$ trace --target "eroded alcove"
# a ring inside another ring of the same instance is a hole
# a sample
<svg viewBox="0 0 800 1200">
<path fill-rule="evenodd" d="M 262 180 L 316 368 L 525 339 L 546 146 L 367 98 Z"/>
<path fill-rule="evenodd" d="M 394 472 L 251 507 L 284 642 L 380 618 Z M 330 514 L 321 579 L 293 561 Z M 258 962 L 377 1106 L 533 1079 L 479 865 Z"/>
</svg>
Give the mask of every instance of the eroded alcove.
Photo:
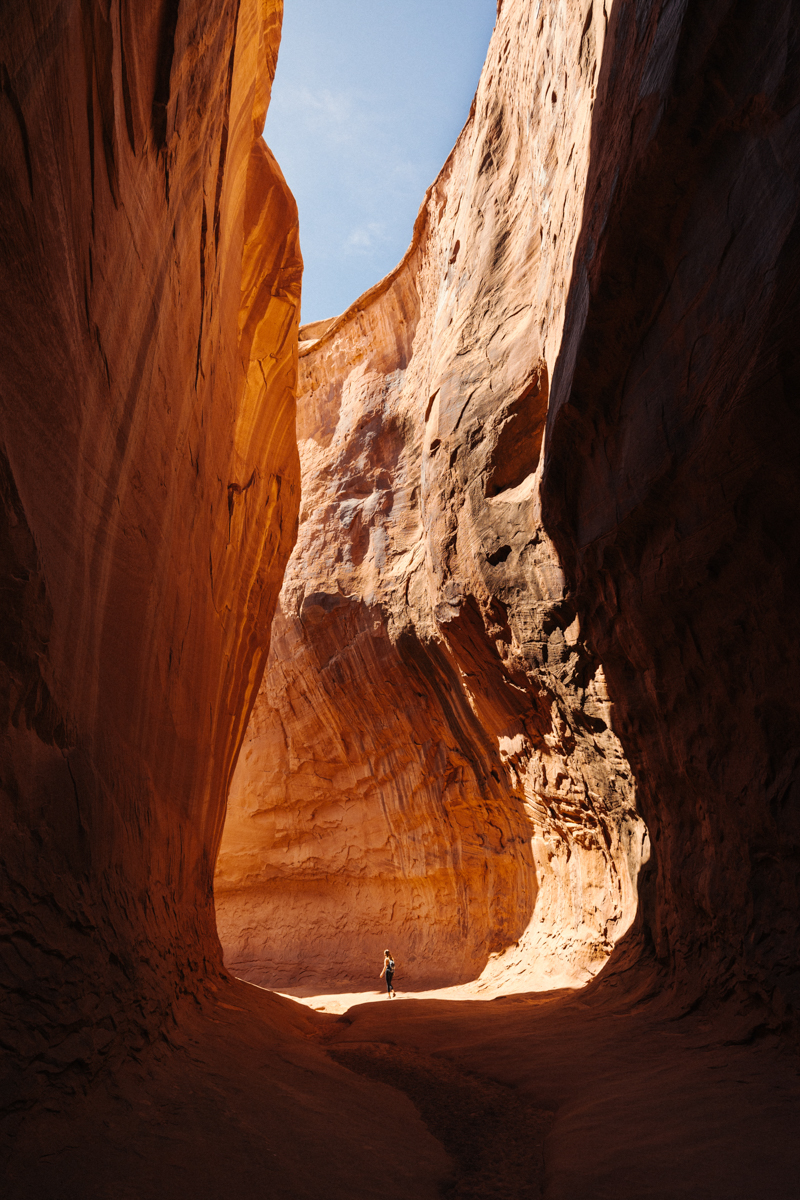
<svg viewBox="0 0 800 1200">
<path fill-rule="evenodd" d="M 419 212 L 410 248 L 398 268 L 335 319 L 300 329 L 298 424 L 303 494 L 298 541 L 287 570 L 273 629 L 271 655 L 233 779 L 215 881 L 218 926 L 227 964 L 237 975 L 272 987 L 367 987 L 386 943 L 403 962 L 406 984 L 422 988 L 481 979 L 485 987 L 551 987 L 584 983 L 597 972 L 635 916 L 638 868 L 650 852 L 629 765 L 617 739 L 601 663 L 589 648 L 541 514 L 541 479 L 550 383 L 561 346 L 565 290 L 584 199 L 575 174 L 587 170 L 591 123 L 585 96 L 595 83 L 596 58 L 578 54 L 581 26 L 552 21 L 543 32 L 522 6 L 512 19 L 519 52 L 511 57 L 495 38 L 470 118 Z M 539 102 L 555 77 L 566 82 L 558 108 Z"/>
<path fill-rule="evenodd" d="M 341 1024 L 232 979 L 222 970 L 210 892 L 226 790 L 257 684 L 295 520 L 297 469 L 293 426 L 300 264 L 292 199 L 258 137 L 277 45 L 281 3 L 218 5 L 96 5 L 36 0 L 3 13 L 0 80 L 3 326 L 0 499 L 3 587 L 0 898 L 4 1195 L 140 1195 L 316 1195 L 435 1196 L 448 1164 L 404 1098 L 331 1062 L 320 1037 L 428 1048 L 554 1114 L 543 1179 L 556 1194 L 672 1198 L 676 1195 L 796 1196 L 798 1077 L 786 1044 L 798 1004 L 798 640 L 791 616 L 798 591 L 798 118 L 797 21 L 790 3 L 504 3 L 474 115 L 426 204 L 402 269 L 341 318 L 305 333 L 300 419 L 307 493 L 299 549 L 284 590 L 273 661 L 240 762 L 241 829 L 263 829 L 282 814 L 307 878 L 343 879 L 328 922 L 284 961 L 309 963 L 357 887 L 385 930 L 387 900 L 403 890 L 405 929 L 439 897 L 413 894 L 428 852 L 442 864 L 441 947 L 461 919 L 454 870 L 469 860 L 479 935 L 517 936 L 494 901 L 505 886 L 528 930 L 507 953 L 589 974 L 623 923 L 607 905 L 635 874 L 644 814 L 655 852 L 639 888 L 639 929 L 625 976 L 609 969 L 579 997 L 514 997 L 497 1004 L 368 1006 Z M 497 415 L 531 392 L 548 379 L 547 422 L 536 468 L 485 481 Z M 253 899 L 251 927 L 261 936 L 273 917 L 258 901 L 267 858 L 227 846 L 229 912 Z M 379 833 L 348 874 L 341 813 L 362 825 L 353 762 L 381 783 Z M 254 786 L 269 708 L 281 718 L 287 769 L 271 811 Z M 347 766 L 318 785 L 331 810 L 304 810 L 288 786 L 324 763 Z M 324 982 L 363 963 L 363 943 L 329 964 Z M 413 844 L 402 875 L 387 830 Z M 282 951 L 299 926 L 276 923 Z"/>
</svg>

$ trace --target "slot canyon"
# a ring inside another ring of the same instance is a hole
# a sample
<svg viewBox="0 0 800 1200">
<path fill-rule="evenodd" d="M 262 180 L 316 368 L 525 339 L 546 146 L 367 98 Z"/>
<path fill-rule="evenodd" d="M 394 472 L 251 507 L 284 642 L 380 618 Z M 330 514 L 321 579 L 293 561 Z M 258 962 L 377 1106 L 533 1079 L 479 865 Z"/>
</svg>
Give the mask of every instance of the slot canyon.
<svg viewBox="0 0 800 1200">
<path fill-rule="evenodd" d="M 0 1181 L 7 1200 L 434 1197 L 565 1200 L 793 1200 L 800 1176 L 800 651 L 793 613 L 800 588 L 800 5 L 782 0 L 501 0 L 478 91 L 455 148 L 424 197 L 403 261 L 340 315 L 301 326 L 302 222 L 279 165 L 261 138 L 279 50 L 284 0 L 6 0 L 0 11 L 0 459 L 2 610 L 0 669 Z M 385 945 L 398 959 L 394 1002 L 378 977 Z"/>
</svg>

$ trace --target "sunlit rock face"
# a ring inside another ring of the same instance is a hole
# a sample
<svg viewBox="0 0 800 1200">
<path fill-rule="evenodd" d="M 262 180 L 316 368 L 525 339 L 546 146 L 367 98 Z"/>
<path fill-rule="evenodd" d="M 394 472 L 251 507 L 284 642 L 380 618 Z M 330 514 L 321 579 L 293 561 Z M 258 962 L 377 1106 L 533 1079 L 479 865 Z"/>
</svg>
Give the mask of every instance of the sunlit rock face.
<svg viewBox="0 0 800 1200">
<path fill-rule="evenodd" d="M 798 591 L 798 184 L 796 19 L 789 3 L 533 4 L 504 0 L 471 120 L 421 211 L 412 249 L 398 272 L 334 322 L 304 331 L 300 433 L 306 491 L 298 554 L 290 563 L 269 667 L 235 776 L 216 890 L 226 954 L 236 970 L 262 981 L 324 983 L 369 978 L 385 942 L 403 962 L 406 982 L 456 980 L 489 965 L 486 979 L 533 981 L 586 978 L 630 919 L 637 865 L 646 855 L 636 925 L 624 942 L 678 986 L 681 1003 L 733 995 L 780 1024 L 798 1000 L 798 642 L 793 617 Z"/>
<path fill-rule="evenodd" d="M 5 6 L 0 16 L 1 250 L 0 461 L 2 604 L 0 787 L 3 1028 L 4 1064 L 21 1063 L 23 1082 L 10 1090 L 17 1102 L 36 1091 L 38 1072 L 91 1071 L 114 1048 L 134 1049 L 150 1036 L 175 995 L 221 968 L 212 907 L 212 874 L 230 775 L 267 652 L 271 617 L 296 525 L 298 478 L 294 404 L 300 261 L 295 204 L 261 138 L 279 39 L 282 0 L 109 6 L 34 0 Z"/>
<path fill-rule="evenodd" d="M 585 643 L 582 620 L 541 520 L 542 445 L 552 380 L 562 347 L 565 305 L 584 208 L 599 62 L 607 30 L 603 5 L 505 3 L 500 13 L 472 113 L 446 166 L 424 199 L 409 252 L 397 270 L 337 319 L 301 330 L 298 425 L 303 481 L 300 535 L 284 583 L 269 664 L 235 775 L 215 885 L 220 935 L 234 972 L 264 984 L 328 986 L 373 982 L 387 944 L 402 965 L 403 987 L 483 980 L 528 987 L 583 983 L 597 971 L 635 915 L 637 872 L 649 849 L 628 764 L 616 736 L 601 662 Z"/>
</svg>

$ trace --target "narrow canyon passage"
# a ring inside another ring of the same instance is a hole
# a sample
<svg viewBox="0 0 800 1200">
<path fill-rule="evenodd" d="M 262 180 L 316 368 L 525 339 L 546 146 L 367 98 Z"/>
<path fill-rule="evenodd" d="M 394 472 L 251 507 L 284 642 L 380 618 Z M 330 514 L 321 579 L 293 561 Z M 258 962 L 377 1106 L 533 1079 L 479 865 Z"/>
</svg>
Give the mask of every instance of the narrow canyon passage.
<svg viewBox="0 0 800 1200">
<path fill-rule="evenodd" d="M 8 1200 L 217 1200 L 221 1197 L 542 1197 L 546 1200 L 795 1200 L 800 1169 L 797 1015 L 800 992 L 800 712 L 797 699 L 800 488 L 800 17 L 792 0 L 502 0 L 475 103 L 451 156 L 423 199 L 408 252 L 396 269 L 337 317 L 300 328 L 301 259 L 296 204 L 261 136 L 280 39 L 283 0 L 146 0 L 30 0 L 0 13 L 0 573 L 0 1171 Z M 376 1001 L 384 945 L 397 956 L 401 999 Z"/>
<path fill-rule="evenodd" d="M 297 423 L 302 495 L 298 540 L 287 567 L 272 634 L 270 658 L 233 780 L 215 882 L 218 927 L 227 965 L 239 976 L 271 987 L 355 991 L 367 987 L 387 943 L 401 963 L 404 991 L 481 981 L 483 992 L 582 985 L 598 971 L 635 916 L 638 871 L 650 853 L 630 766 L 615 734 L 602 665 L 587 643 L 555 550 L 542 522 L 542 443 L 565 317 L 567 279 L 581 223 L 593 125 L 591 104 L 601 48 L 582 58 L 579 19 L 538 22 L 522 5 L 496 33 L 468 123 L 420 209 L 410 247 L 400 266 L 338 318 L 300 329 Z M 549 77 L 567 80 L 556 107 L 541 103 Z"/>
</svg>

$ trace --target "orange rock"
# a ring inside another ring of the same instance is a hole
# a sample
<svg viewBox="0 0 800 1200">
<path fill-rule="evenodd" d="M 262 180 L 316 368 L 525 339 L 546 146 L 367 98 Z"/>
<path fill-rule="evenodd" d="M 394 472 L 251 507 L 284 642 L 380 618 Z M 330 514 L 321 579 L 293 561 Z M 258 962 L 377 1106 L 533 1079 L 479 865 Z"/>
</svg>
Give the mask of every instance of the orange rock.
<svg viewBox="0 0 800 1200">
<path fill-rule="evenodd" d="M 465 977 L 524 928 L 483 977 L 486 988 L 586 979 L 629 918 L 644 841 L 629 778 L 654 839 L 636 922 L 600 977 L 578 995 L 364 1005 L 340 1022 L 224 976 L 213 927 L 209 887 L 227 783 L 263 661 L 278 577 L 294 533 L 293 381 L 299 261 L 293 203 L 257 136 L 277 44 L 278 4 L 241 2 L 235 43 L 231 6 L 95 4 L 32 0 L 0 14 L 0 329 L 0 604 L 0 1090 L 4 1197 L 162 1195 L 174 1183 L 188 1195 L 430 1196 L 504 1181 L 550 1195 L 652 1197 L 797 1193 L 797 1071 L 780 1038 L 797 1014 L 798 822 L 797 477 L 800 279 L 796 30 L 782 1 L 641 4 L 505 1 L 472 121 L 424 207 L 409 260 L 353 311 L 304 332 L 302 435 L 308 486 L 302 546 L 287 579 L 273 663 L 236 776 L 230 825 L 216 883 L 232 952 L 254 971 L 376 981 L 388 921 L 401 984 Z M 472 1103 L 483 1075 L 521 1099 L 512 1123 Z M 421 1056 L 459 1093 L 457 1105 L 433 1104 Z M 380 1083 L 357 1078 L 326 1051 L 350 1062 L 383 1060 Z M 423 1099 L 431 1126 L 388 1081 Z M 317 927 L 302 908 L 317 887 Z M 101 1061 L 110 1065 L 101 1086 L 86 1086 Z M 456 1145 L 454 1164 L 429 1130 Z"/>
<path fill-rule="evenodd" d="M 582 983 L 598 970 L 634 916 L 636 876 L 648 842 L 635 806 L 631 773 L 615 734 L 601 666 L 582 641 L 580 621 L 540 518 L 541 449 L 552 374 L 561 348 L 565 294 L 581 219 L 590 150 L 592 106 L 605 27 L 603 11 L 570 9 L 566 22 L 519 3 L 501 11 L 471 117 L 420 211 L 410 249 L 399 267 L 336 320 L 301 329 L 298 425 L 304 483 L 300 535 L 287 571 L 269 665 L 234 778 L 215 883 L 219 927 L 227 961 L 239 975 L 268 985 L 368 983 L 390 944 L 408 988 L 484 978 L 525 987 Z"/>
<path fill-rule="evenodd" d="M 64 5 L 39 0 L 2 17 L 2 322 L 0 458 L 4 592 L 2 711 L 3 914 L 24 952 L 5 960 L 10 1045 L 55 1067 L 92 1069 L 121 1038 L 131 1046 L 152 1035 L 190 969 L 198 978 L 221 969 L 212 908 L 212 871 L 229 779 L 267 652 L 272 611 L 295 530 L 298 490 L 294 389 L 301 264 L 295 205 L 274 161 L 260 139 L 277 51 L 281 0 L 191 6 L 126 6 Z M 33 1039 L 15 996 L 21 987 L 39 1014 Z"/>
</svg>

